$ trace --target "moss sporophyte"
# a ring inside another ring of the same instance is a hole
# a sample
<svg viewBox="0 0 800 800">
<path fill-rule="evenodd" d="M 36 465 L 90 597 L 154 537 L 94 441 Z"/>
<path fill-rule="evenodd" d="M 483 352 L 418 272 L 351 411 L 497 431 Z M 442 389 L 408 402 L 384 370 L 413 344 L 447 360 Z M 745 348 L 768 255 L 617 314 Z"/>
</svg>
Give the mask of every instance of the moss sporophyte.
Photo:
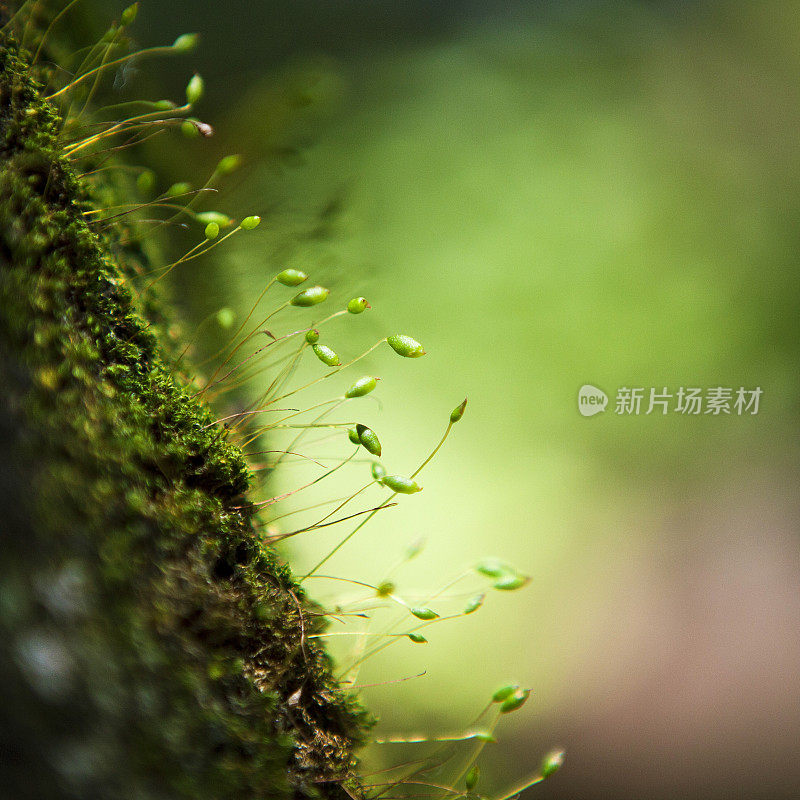
<svg viewBox="0 0 800 800">
<path fill-rule="evenodd" d="M 164 129 L 211 135 L 213 127 L 190 115 L 203 100 L 206 82 L 195 72 L 186 83 L 185 102 L 139 100 L 103 106 L 109 79 L 135 59 L 192 53 L 199 35 L 183 34 L 170 45 L 135 50 L 129 32 L 140 12 L 135 3 L 95 42 L 68 42 L 75 1 L 58 6 L 26 1 L 0 33 L 0 349 L 0 377 L 7 388 L 0 419 L 4 462 L 16 468 L 0 489 L 17 494 L 2 571 L 1 639 L 18 649 L 0 664 L 9 702 L 3 713 L 33 721 L 19 732 L 18 759 L 3 772 L 12 796 L 47 796 L 67 781 L 76 795 L 203 798 L 378 797 L 473 797 L 482 782 L 478 761 L 503 717 L 523 707 L 531 692 L 512 683 L 496 691 L 477 719 L 458 734 L 415 737 L 367 736 L 371 721 L 356 695 L 361 665 L 389 647 L 435 646 L 436 626 L 477 612 L 491 590 L 519 590 L 529 579 L 506 563 L 487 558 L 422 593 L 408 591 L 400 574 L 423 548 L 416 542 L 386 571 L 365 582 L 321 572 L 335 554 L 357 554 L 356 537 L 377 515 L 423 490 L 418 478 L 465 415 L 466 399 L 442 418 L 444 433 L 413 471 L 402 468 L 388 438 L 384 447 L 368 420 L 381 378 L 353 375 L 349 369 L 381 348 L 412 360 L 427 354 L 421 343 L 407 334 L 389 334 L 358 353 L 341 325 L 358 325 L 371 304 L 361 295 L 322 313 L 339 293 L 309 281 L 307 264 L 275 264 L 245 313 L 224 304 L 205 316 L 188 335 L 171 335 L 178 325 L 163 292 L 180 285 L 181 269 L 240 235 L 258 237 L 271 221 L 265 213 L 242 217 L 206 207 L 219 184 L 245 162 L 239 154 L 224 156 L 199 188 L 181 179 L 159 192 L 157 170 L 130 162 L 133 145 Z M 339 532 L 334 546 L 319 546 L 313 568 L 296 577 L 275 553 L 277 541 L 325 530 Z M 418 743 L 428 751 L 369 774 L 357 767 L 356 748 L 368 740 L 375 746 Z M 557 771 L 564 754 L 554 750 L 531 776 L 507 789 L 481 789 L 482 796 L 505 800 Z M 78 587 L 73 612 L 41 600 L 42 587 L 57 581 Z M 194 244 L 181 256 L 161 260 L 176 222 L 192 231 Z M 308 599 L 311 584 L 339 587 L 343 592 L 325 607 Z M 43 684 L 36 675 L 44 652 L 62 667 Z M 351 492 L 331 498 L 332 475 L 351 475 Z M 333 661 L 325 647 L 334 636 L 354 644 Z M 318 385 L 335 386 L 329 398 L 303 402 Z M 292 465 L 312 468 L 313 478 L 292 481 Z M 218 344 L 201 357 L 199 347 L 212 332 Z M 83 753 L 80 770 L 63 753 Z M 336 455 L 317 450 L 322 442 L 335 443 Z M 272 492 L 277 473 L 287 491 Z"/>
</svg>

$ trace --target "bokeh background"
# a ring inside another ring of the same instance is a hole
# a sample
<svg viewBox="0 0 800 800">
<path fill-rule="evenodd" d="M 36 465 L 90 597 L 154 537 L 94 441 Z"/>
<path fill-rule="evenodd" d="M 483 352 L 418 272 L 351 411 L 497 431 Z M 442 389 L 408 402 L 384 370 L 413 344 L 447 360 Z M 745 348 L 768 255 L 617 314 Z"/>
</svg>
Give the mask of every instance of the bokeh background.
<svg viewBox="0 0 800 800">
<path fill-rule="evenodd" d="M 564 771 L 524 797 L 632 800 L 671 798 L 796 798 L 800 793 L 800 539 L 798 535 L 798 313 L 800 309 L 800 6 L 790 2 L 570 2 L 307 0 L 202 2 L 143 2 L 136 28 L 141 45 L 168 43 L 187 29 L 203 33 L 203 47 L 166 68 L 143 63 L 124 89 L 180 97 L 192 71 L 202 72 L 208 89 L 199 114 L 218 129 L 212 141 L 163 138 L 145 153 L 163 187 L 182 179 L 200 185 L 220 156 L 239 151 L 247 163 L 208 208 L 263 215 L 262 227 L 174 273 L 173 290 L 192 327 L 224 305 L 243 315 L 270 275 L 283 266 L 299 267 L 332 288 L 333 304 L 364 293 L 375 307 L 369 314 L 332 324 L 326 340 L 350 357 L 390 331 L 410 333 L 425 344 L 429 355 L 411 363 L 378 350 L 357 374 L 379 374 L 381 406 L 366 401 L 359 414 L 380 433 L 390 470 L 408 474 L 437 440 L 451 408 L 469 395 L 469 412 L 423 477 L 424 492 L 383 513 L 326 566 L 327 573 L 375 583 L 411 542 L 425 536 L 427 548 L 398 578 L 408 592 L 434 587 L 486 554 L 503 558 L 533 577 L 520 593 L 491 593 L 479 615 L 431 628 L 427 648 L 401 643 L 366 663 L 358 683 L 381 683 L 426 671 L 425 677 L 363 689 L 383 735 L 454 730 L 468 722 L 497 685 L 513 679 L 535 690 L 526 707 L 502 722 L 501 744 L 486 751 L 481 766 L 498 790 L 537 766 L 541 753 L 558 744 L 569 752 Z M 579 415 L 576 392 L 590 382 L 614 398 L 619 387 L 742 386 L 764 390 L 757 416 Z M 343 533 L 332 530 L 294 539 L 285 549 L 298 573 L 314 564 Z M 316 475 L 314 465 L 292 463 L 265 487 L 266 497 Z M 325 497 L 361 484 L 366 465 L 355 463 Z M 308 587 L 319 598 L 334 603 L 349 587 L 321 580 Z M 225 334 L 206 324 L 197 348 L 211 352 Z M 303 396 L 308 405 L 333 394 L 327 385 Z M 112 14 L 125 3 L 96 2 L 98 14 Z M 177 253 L 197 231 L 170 238 Z"/>
</svg>

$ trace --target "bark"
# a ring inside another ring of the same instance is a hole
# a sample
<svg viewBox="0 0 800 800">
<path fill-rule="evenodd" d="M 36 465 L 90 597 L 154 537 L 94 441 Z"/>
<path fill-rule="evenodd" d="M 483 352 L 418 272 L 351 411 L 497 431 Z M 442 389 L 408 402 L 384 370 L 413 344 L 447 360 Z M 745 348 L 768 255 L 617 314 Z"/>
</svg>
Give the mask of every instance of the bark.
<svg viewBox="0 0 800 800">
<path fill-rule="evenodd" d="M 59 149 L 60 121 L 32 77 L 24 56 L 9 37 L 0 40 L 0 537 L 0 783 L 4 796 L 16 798 L 135 798 L 143 800 L 230 798 L 346 797 L 342 782 L 352 773 L 354 744 L 362 734 L 366 717 L 359 706 L 339 690 L 324 650 L 306 636 L 321 629 L 321 615 L 252 528 L 247 463 L 205 406 L 174 378 L 160 340 L 160 320 L 145 320 L 124 279 L 141 255 L 93 232 L 82 213 L 95 203 Z"/>
</svg>

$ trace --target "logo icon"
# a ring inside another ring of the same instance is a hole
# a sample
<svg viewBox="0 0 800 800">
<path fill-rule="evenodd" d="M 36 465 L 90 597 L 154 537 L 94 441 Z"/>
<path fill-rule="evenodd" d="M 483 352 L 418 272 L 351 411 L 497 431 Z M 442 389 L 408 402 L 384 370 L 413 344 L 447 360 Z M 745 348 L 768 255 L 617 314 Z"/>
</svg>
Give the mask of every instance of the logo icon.
<svg viewBox="0 0 800 800">
<path fill-rule="evenodd" d="M 590 384 L 585 384 L 580 389 L 578 395 L 578 409 L 581 414 L 586 417 L 593 416 L 601 412 L 605 411 L 608 401 L 607 395 L 600 389 Z"/>
</svg>

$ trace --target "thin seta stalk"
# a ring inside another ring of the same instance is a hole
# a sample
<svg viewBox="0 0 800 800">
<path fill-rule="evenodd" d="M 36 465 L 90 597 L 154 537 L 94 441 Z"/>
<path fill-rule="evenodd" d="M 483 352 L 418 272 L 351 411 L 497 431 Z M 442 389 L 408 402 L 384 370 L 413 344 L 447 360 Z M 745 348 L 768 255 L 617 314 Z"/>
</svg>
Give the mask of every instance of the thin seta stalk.
<svg viewBox="0 0 800 800">
<path fill-rule="evenodd" d="M 465 399 L 451 414 L 446 430 L 441 439 L 428 456 L 408 479 L 413 482 L 416 477 L 439 451 L 449 435 L 453 425 L 462 418 L 468 400 Z M 369 515 L 361 522 L 330 551 L 305 575 L 297 581 L 300 583 L 309 578 L 365 526 L 377 512 L 377 510 Z M 389 497 L 378 509 L 392 501 L 400 493 L 408 493 L 405 491 L 393 491 Z M 387 481 L 383 477 L 380 481 Z"/>
<path fill-rule="evenodd" d="M 100 72 L 126 63 L 135 58 L 140 58 L 144 56 L 151 56 L 189 52 L 194 49 L 199 38 L 197 34 L 185 34 L 177 38 L 173 45 L 157 46 L 143 49 L 111 61 L 107 62 L 85 72 L 60 89 L 48 95 L 46 99 L 51 101 L 82 84 L 84 81 Z M 78 0 L 74 0 L 69 4 L 70 8 Z M 67 7 L 59 16 L 66 12 Z M 41 44 L 37 56 L 41 50 Z"/>
</svg>

